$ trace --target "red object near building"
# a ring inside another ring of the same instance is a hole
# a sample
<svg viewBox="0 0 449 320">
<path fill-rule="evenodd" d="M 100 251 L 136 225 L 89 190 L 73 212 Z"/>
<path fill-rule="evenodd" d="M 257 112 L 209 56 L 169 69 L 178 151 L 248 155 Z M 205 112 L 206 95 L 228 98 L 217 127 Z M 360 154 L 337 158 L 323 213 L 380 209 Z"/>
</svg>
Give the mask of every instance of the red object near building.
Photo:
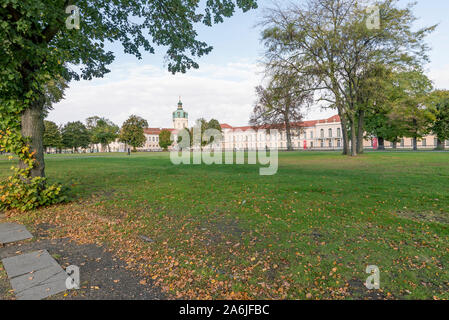
<svg viewBox="0 0 449 320">
<path fill-rule="evenodd" d="M 378 149 L 378 139 L 377 138 L 373 138 L 373 149 L 376 150 Z"/>
<path fill-rule="evenodd" d="M 307 142 L 308 141 L 304 140 L 304 150 L 307 150 Z"/>
</svg>

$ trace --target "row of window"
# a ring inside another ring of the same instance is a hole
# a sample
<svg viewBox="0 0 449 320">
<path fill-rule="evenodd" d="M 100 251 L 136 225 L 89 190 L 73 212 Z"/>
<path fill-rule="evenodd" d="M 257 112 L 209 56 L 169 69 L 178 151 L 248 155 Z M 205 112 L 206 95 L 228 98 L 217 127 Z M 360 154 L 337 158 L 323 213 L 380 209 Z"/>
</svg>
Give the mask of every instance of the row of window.
<svg viewBox="0 0 449 320">
<path fill-rule="evenodd" d="M 331 129 L 328 129 L 328 138 L 332 138 L 333 136 L 333 129 L 329 128 Z M 320 138 L 323 139 L 325 138 L 325 131 L 326 130 L 322 129 L 320 131 Z M 337 128 L 337 138 L 340 138 L 341 136 L 341 129 L 339 128 Z M 313 132 L 310 133 L 312 133 L 312 137 L 310 138 L 313 138 Z"/>
<path fill-rule="evenodd" d="M 249 143 L 247 144 L 243 143 L 239 143 L 235 144 L 235 147 L 240 149 L 247 148 L 253 148 L 258 147 L 260 148 L 264 146 L 268 147 L 270 146 L 263 143 L 258 142 L 260 143 Z M 335 145 L 332 140 L 331 140 L 326 143 L 324 141 L 320 141 L 320 147 L 323 148 L 331 148 L 335 147 L 339 148 L 343 145 L 341 139 L 338 139 Z M 292 146 L 295 148 L 301 149 L 305 147 L 304 146 L 303 141 L 300 141 L 296 142 L 292 142 Z M 280 142 L 279 148 L 286 148 L 287 146 L 286 142 Z M 310 142 L 306 147 L 310 148 L 314 148 L 314 142 Z"/>
<path fill-rule="evenodd" d="M 249 142 L 256 141 L 257 138 L 255 134 L 251 134 L 249 135 L 241 135 L 233 136 L 233 139 L 229 136 L 226 136 L 226 141 L 233 140 L 234 142 L 244 142 L 248 141 Z M 271 135 L 269 134 L 265 135 L 261 134 L 259 134 L 259 141 L 266 141 L 264 140 L 270 141 L 271 139 Z M 286 132 L 280 132 L 281 140 L 286 140 Z M 341 138 L 341 129 L 337 127 L 337 131 L 336 136 L 337 138 Z M 333 129 L 329 129 L 328 132 L 328 138 L 333 138 Z M 320 134 L 320 138 L 324 139 L 325 137 L 325 133 L 324 129 L 321 129 Z M 310 138 L 310 139 L 314 139 L 314 131 L 309 131 L 308 134 Z M 293 135 L 293 139 L 302 139 L 301 135 L 297 136 L 298 135 Z M 307 132 L 303 135 L 304 139 L 308 138 L 307 137 Z"/>
</svg>

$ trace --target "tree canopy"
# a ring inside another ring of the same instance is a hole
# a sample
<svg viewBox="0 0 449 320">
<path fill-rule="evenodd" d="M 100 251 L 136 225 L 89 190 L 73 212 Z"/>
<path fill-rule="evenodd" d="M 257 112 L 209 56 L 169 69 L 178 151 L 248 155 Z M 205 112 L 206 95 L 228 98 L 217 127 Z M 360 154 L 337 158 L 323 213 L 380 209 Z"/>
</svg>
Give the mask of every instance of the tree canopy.
<svg viewBox="0 0 449 320">
<path fill-rule="evenodd" d="M 119 137 L 119 140 L 133 147 L 133 151 L 136 151 L 137 148 L 143 146 L 146 140 L 144 133 L 144 129 L 148 127 L 148 122 L 144 119 L 140 117 L 135 115 L 131 115 L 124 123 L 122 126 Z"/>
<path fill-rule="evenodd" d="M 100 144 L 103 146 L 101 147 L 110 146 L 108 145 L 118 138 L 120 128 L 108 119 L 95 116 L 87 119 L 86 121 L 88 130 L 89 130 L 91 143 L 96 144 Z"/>
<path fill-rule="evenodd" d="M 50 121 L 44 121 L 44 131 L 43 142 L 44 148 L 62 148 L 62 138 L 61 133 L 59 128 L 54 122 Z"/>
<path fill-rule="evenodd" d="M 88 148 L 90 143 L 90 136 L 88 130 L 84 124 L 79 121 L 74 122 L 69 122 L 63 127 L 61 131 L 62 137 L 62 141 L 65 148 L 75 149 L 76 152 L 78 148 Z"/>
<path fill-rule="evenodd" d="M 445 140 L 449 140 L 449 90 L 436 90 L 430 94 L 430 104 L 433 106 L 432 111 L 434 114 L 435 120 L 431 128 L 432 132 L 436 135 L 438 140 L 437 145 L 437 149 L 445 149 Z"/>
<path fill-rule="evenodd" d="M 161 131 L 159 135 L 159 145 L 162 149 L 166 151 L 173 143 L 173 142 L 171 139 L 171 132 L 168 130 L 165 129 Z"/>
</svg>

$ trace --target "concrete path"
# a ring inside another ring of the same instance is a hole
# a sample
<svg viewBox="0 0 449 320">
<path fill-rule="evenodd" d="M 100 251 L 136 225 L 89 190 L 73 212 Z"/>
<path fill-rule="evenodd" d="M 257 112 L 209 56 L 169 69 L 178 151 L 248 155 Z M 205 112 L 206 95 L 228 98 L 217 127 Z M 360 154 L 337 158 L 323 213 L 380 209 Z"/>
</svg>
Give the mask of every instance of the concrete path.
<svg viewBox="0 0 449 320">
<path fill-rule="evenodd" d="M 16 295 L 17 299 L 22 300 L 39 300 L 61 292 L 65 291 L 66 287 L 65 283 L 68 276 L 58 263 L 54 260 L 46 250 L 42 250 L 7 258 L 2 260 L 3 265 L 11 282 L 11 285 Z"/>
<path fill-rule="evenodd" d="M 20 242 L 9 244 L 0 249 L 0 260 L 5 259 L 32 252 L 38 251 L 45 248 L 63 269 L 71 265 L 79 266 L 80 270 L 80 290 L 69 290 L 51 296 L 45 299 L 54 300 L 155 300 L 168 299 L 169 297 L 161 291 L 160 287 L 156 286 L 154 280 L 149 276 L 130 269 L 125 261 L 119 259 L 109 248 L 92 244 L 81 244 L 74 242 L 67 238 L 61 239 L 52 239 L 52 230 L 58 226 L 47 224 L 36 224 L 33 229 L 34 241 Z M 11 288 L 7 272 L 0 273 L 0 300 L 13 298 L 10 293 Z"/>
<path fill-rule="evenodd" d="M 5 258 L 1 261 L 18 300 L 39 300 L 64 291 L 66 290 L 65 282 L 68 276 L 58 263 L 54 260 L 46 250 L 41 250 Z M 23 225 L 12 223 L 4 223 L 0 225 L 0 245 L 10 244 L 27 239 L 33 238 L 32 234 Z"/>
<path fill-rule="evenodd" d="M 0 224 L 0 244 L 6 244 L 24 240 L 29 239 L 33 237 L 28 231 L 25 226 L 17 224 L 11 223 L 2 223 L 4 224 Z"/>
</svg>

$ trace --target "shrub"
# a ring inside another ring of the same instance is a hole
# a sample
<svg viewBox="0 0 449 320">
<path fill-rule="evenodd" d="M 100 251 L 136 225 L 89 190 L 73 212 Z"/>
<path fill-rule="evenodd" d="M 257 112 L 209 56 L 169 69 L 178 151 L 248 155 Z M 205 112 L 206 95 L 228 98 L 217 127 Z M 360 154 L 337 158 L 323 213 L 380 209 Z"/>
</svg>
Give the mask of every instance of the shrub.
<svg viewBox="0 0 449 320">
<path fill-rule="evenodd" d="M 17 154 L 22 163 L 27 166 L 23 169 L 12 167 L 14 174 L 6 179 L 0 182 L 0 210 L 4 210 L 17 209 L 23 211 L 31 210 L 42 206 L 46 206 L 63 202 L 68 199 L 64 194 L 62 185 L 57 184 L 53 185 L 48 184 L 46 178 L 40 177 L 30 178 L 30 172 L 35 163 L 34 152 L 30 152 L 28 145 L 19 135 L 11 130 L 4 131 L 0 130 L 0 150 Z"/>
</svg>

